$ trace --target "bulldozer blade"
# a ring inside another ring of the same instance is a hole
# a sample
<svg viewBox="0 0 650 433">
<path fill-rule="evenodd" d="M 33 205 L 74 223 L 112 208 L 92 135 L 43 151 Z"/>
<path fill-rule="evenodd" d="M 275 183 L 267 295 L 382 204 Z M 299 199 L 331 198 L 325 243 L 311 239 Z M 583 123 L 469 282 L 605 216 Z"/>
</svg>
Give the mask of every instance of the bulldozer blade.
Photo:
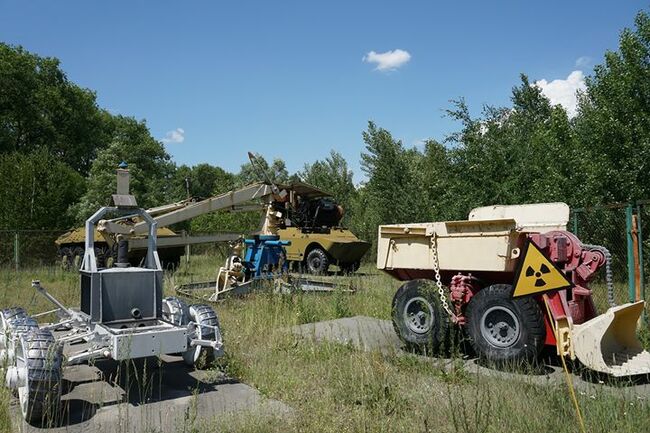
<svg viewBox="0 0 650 433">
<path fill-rule="evenodd" d="M 639 301 L 610 308 L 604 313 L 582 324 L 573 326 L 571 338 L 576 356 L 584 366 L 592 370 L 617 377 L 650 374 L 650 353 L 644 350 L 636 336 L 636 325 L 645 305 L 645 301 Z"/>
</svg>

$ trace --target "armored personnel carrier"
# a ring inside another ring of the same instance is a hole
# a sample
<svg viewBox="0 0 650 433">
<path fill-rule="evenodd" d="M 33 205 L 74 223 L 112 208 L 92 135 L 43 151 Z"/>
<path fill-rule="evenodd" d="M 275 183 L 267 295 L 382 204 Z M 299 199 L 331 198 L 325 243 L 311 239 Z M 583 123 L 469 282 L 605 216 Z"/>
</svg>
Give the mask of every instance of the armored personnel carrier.
<svg viewBox="0 0 650 433">
<path fill-rule="evenodd" d="M 359 239 L 348 229 L 341 226 L 341 221 L 344 215 L 344 210 L 334 199 L 331 194 L 302 182 L 295 182 L 287 185 L 278 185 L 278 188 L 288 192 L 287 196 L 273 202 L 274 210 L 280 214 L 277 232 L 281 240 L 290 241 L 290 245 L 285 247 L 288 261 L 294 266 L 314 274 L 326 273 L 331 265 L 338 265 L 342 272 L 354 272 L 359 268 L 361 259 L 370 247 L 370 243 Z"/>
</svg>

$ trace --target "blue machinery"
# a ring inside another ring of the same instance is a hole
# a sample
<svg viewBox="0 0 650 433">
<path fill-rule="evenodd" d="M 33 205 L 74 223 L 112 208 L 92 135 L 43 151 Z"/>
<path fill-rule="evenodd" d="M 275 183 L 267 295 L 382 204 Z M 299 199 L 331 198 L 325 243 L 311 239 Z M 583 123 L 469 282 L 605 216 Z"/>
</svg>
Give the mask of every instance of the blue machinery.
<svg viewBox="0 0 650 433">
<path fill-rule="evenodd" d="M 290 245 L 290 241 L 281 241 L 277 235 L 260 235 L 250 239 L 245 239 L 244 244 L 246 248 L 243 264 L 251 279 L 255 280 L 264 279 L 270 279 L 288 271 L 287 263 L 285 259 L 285 255 L 284 246 Z"/>
<path fill-rule="evenodd" d="M 242 260 L 235 247 L 235 253 L 227 259 L 225 265 L 219 268 L 216 281 L 192 283 L 176 286 L 176 292 L 183 295 L 215 302 L 222 299 L 226 295 L 242 295 L 263 287 L 272 287 L 275 292 L 288 293 L 299 290 L 305 292 L 330 292 L 335 290 L 335 283 L 289 276 L 284 247 L 290 245 L 290 241 L 281 241 L 277 235 L 257 235 L 252 238 L 244 240 L 245 252 Z M 349 292 L 355 291 L 349 287 L 342 290 Z"/>
</svg>

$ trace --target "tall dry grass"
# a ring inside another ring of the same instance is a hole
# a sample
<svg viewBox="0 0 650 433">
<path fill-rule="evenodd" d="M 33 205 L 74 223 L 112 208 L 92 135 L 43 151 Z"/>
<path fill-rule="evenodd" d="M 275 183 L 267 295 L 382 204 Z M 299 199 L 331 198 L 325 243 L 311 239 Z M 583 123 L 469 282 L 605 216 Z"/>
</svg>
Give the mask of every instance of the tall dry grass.
<svg viewBox="0 0 650 433">
<path fill-rule="evenodd" d="M 364 352 L 346 344 L 314 341 L 296 336 L 289 330 L 293 326 L 316 321 L 359 315 L 389 320 L 391 298 L 399 283 L 375 271 L 371 265 L 366 265 L 354 277 L 336 277 L 345 285 L 352 283 L 357 289 L 356 293 L 304 294 L 279 295 L 264 290 L 242 298 L 227 299 L 216 306 L 223 329 L 227 355 L 217 366 L 232 376 L 258 389 L 263 396 L 283 402 L 295 409 L 293 417 L 271 417 L 248 413 L 234 413 L 218 419 L 204 420 L 207 414 L 190 413 L 176 429 L 185 432 L 234 431 L 251 432 L 498 432 L 578 432 L 578 425 L 565 384 L 541 386 L 525 379 L 511 381 L 480 375 L 458 363 L 456 368 L 449 369 L 435 359 L 399 353 Z M 616 389 L 595 387 L 593 392 L 577 394 L 589 432 L 650 432 L 650 406 L 645 398 L 637 398 L 622 385 Z M 0 272 L 0 306 L 23 305 L 33 312 L 50 308 L 45 299 L 34 298 L 29 283 L 32 277 L 38 277 L 53 294 L 72 306 L 78 304 L 77 275 L 50 268 Z M 178 272 L 165 274 L 166 293 L 171 295 L 175 284 L 214 278 L 219 259 L 201 255 L 182 265 Z M 0 431 L 12 431 L 8 408 L 11 397 L 5 390 L 0 395 Z"/>
</svg>

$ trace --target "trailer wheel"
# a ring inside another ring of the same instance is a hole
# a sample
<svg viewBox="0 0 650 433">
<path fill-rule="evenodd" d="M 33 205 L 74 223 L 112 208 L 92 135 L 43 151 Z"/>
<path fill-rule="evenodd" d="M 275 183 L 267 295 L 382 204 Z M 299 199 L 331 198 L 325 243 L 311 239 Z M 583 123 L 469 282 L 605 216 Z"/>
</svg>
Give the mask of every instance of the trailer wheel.
<svg viewBox="0 0 650 433">
<path fill-rule="evenodd" d="M 533 297 L 528 297 L 515 299 L 511 298 L 512 286 L 503 284 L 496 284 L 479 291 L 471 300 L 467 308 L 468 323 L 467 328 L 471 343 L 474 349 L 480 357 L 488 361 L 503 364 L 519 364 L 534 361 L 539 355 L 544 345 L 545 337 L 545 328 L 541 309 Z"/>
<path fill-rule="evenodd" d="M 56 420 L 60 405 L 61 393 L 62 364 L 63 360 L 62 349 L 56 342 L 51 332 L 44 330 L 38 330 L 21 336 L 16 355 L 16 370 L 20 378 L 18 385 L 18 393 L 21 411 L 24 418 L 30 424 L 41 424 L 45 421 Z"/>
<path fill-rule="evenodd" d="M 432 353 L 440 350 L 442 345 L 446 342 L 449 331 L 449 318 L 442 307 L 441 302 L 436 293 L 432 282 L 428 280 L 412 280 L 402 285 L 395 294 L 392 303 L 392 320 L 394 329 L 402 342 L 409 348 L 428 353 Z"/>
<path fill-rule="evenodd" d="M 201 340 L 220 341 L 221 337 L 218 318 L 215 312 L 210 306 L 200 304 L 189 306 L 189 320 L 196 324 L 194 337 Z M 184 360 L 187 365 L 201 368 L 208 365 L 215 359 L 216 349 L 196 345 L 195 347 L 188 347 L 187 351 L 183 353 Z"/>
<path fill-rule="evenodd" d="M 306 263 L 308 271 L 312 274 L 322 274 L 326 273 L 329 267 L 329 259 L 326 253 L 321 248 L 317 247 L 309 252 L 306 259 Z"/>
</svg>

